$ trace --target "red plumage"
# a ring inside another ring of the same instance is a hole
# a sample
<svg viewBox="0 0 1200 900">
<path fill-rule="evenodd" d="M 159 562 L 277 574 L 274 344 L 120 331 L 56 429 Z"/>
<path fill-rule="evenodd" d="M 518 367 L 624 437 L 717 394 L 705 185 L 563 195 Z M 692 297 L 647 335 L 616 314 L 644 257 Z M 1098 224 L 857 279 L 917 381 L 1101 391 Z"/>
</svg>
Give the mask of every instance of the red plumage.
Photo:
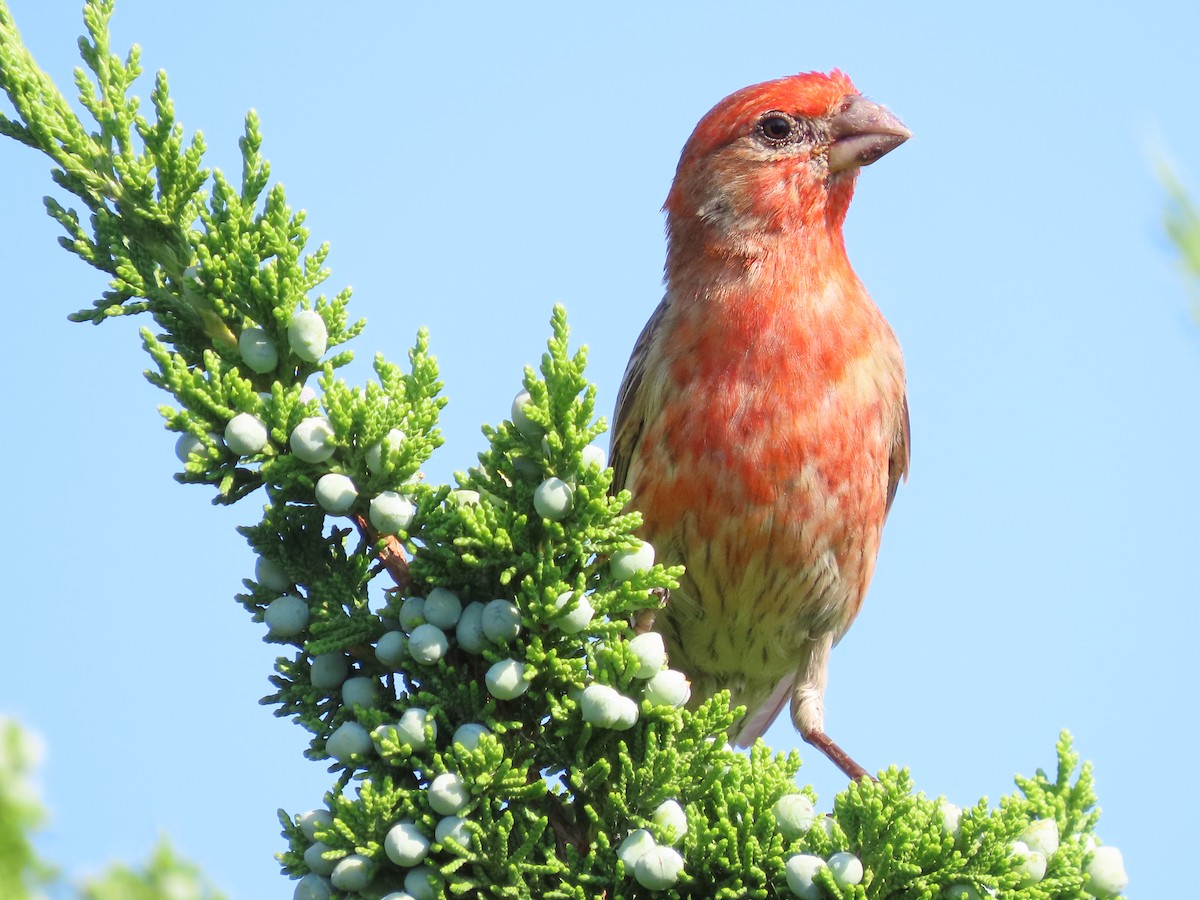
<svg viewBox="0 0 1200 900">
<path fill-rule="evenodd" d="M 644 518 L 643 533 L 666 563 L 684 563 L 687 575 L 655 622 L 666 638 L 673 665 L 690 675 L 697 700 L 727 687 L 750 710 L 738 738 L 744 743 L 761 734 L 789 695 L 798 730 L 854 777 L 864 773 L 823 733 L 823 699 L 828 653 L 857 616 L 873 571 L 884 519 L 908 462 L 908 418 L 902 357 L 895 336 L 849 265 L 841 230 L 859 169 L 900 144 L 909 133 L 887 110 L 862 98 L 844 73 L 798 75 L 743 89 L 725 99 L 700 121 L 684 149 L 666 205 L 668 234 L 666 295 L 637 342 L 620 391 L 612 436 L 616 488 L 627 487 Z"/>
</svg>

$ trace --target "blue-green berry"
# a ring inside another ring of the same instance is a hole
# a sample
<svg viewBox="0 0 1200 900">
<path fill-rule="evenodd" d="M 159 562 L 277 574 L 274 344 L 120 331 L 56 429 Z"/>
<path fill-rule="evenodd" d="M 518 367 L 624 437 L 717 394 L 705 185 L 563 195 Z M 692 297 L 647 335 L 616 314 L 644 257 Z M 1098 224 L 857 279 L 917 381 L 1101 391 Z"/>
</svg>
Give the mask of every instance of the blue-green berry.
<svg viewBox="0 0 1200 900">
<path fill-rule="evenodd" d="M 843 889 L 861 883 L 864 876 L 864 869 L 860 859 L 854 854 L 844 851 L 833 854 L 827 862 L 836 883 Z"/>
<path fill-rule="evenodd" d="M 542 427 L 530 419 L 527 414 L 526 407 L 531 403 L 531 394 L 526 390 L 522 390 L 513 400 L 510 413 L 514 425 L 521 434 L 531 439 L 536 439 L 541 437 L 543 433 Z"/>
<path fill-rule="evenodd" d="M 498 662 L 491 666 L 485 676 L 485 682 L 489 692 L 494 697 L 501 700 L 510 700 L 522 695 L 529 689 L 529 682 L 526 677 L 526 668 L 525 664 L 513 659 L 507 659 Z"/>
<path fill-rule="evenodd" d="M 322 856 L 332 848 L 321 842 L 315 842 L 305 849 L 303 856 L 305 863 L 312 872 L 321 875 L 330 875 L 336 866 L 338 859 L 327 859 Z"/>
<path fill-rule="evenodd" d="M 680 803 L 672 798 L 662 802 L 652 813 L 651 820 L 662 829 L 663 836 L 674 835 L 669 843 L 678 844 L 687 833 L 688 827 L 686 815 Z"/>
<path fill-rule="evenodd" d="M 372 750 L 372 743 L 370 735 L 362 725 L 354 721 L 348 721 L 337 727 L 326 741 L 326 752 L 343 765 L 348 765 L 357 757 L 364 756 Z"/>
<path fill-rule="evenodd" d="M 402 820 L 394 825 L 387 833 L 384 843 L 384 849 L 388 858 L 397 865 L 410 868 L 423 862 L 429 852 L 430 840 L 412 820 Z"/>
<path fill-rule="evenodd" d="M 436 720 L 429 716 L 428 712 L 424 709 L 414 707 L 405 711 L 401 716 L 396 727 L 403 741 L 407 743 L 417 752 L 425 750 L 427 745 L 426 736 L 426 725 L 430 726 L 433 739 L 436 740 L 437 731 Z"/>
<path fill-rule="evenodd" d="M 293 315 L 288 326 L 288 343 L 295 355 L 308 362 L 317 362 L 327 350 L 328 340 L 328 331 L 325 321 L 316 310 L 300 310 Z"/>
<path fill-rule="evenodd" d="M 779 829 L 785 840 L 792 841 L 808 833 L 815 821 L 815 813 L 812 801 L 805 794 L 787 794 L 776 801 L 772 808 Z"/>
<path fill-rule="evenodd" d="M 333 814 L 327 809 L 314 809 L 298 815 L 296 819 L 297 824 L 303 834 L 310 842 L 315 841 L 317 831 L 326 829 L 333 821 Z"/>
<path fill-rule="evenodd" d="M 400 625 L 405 631 L 410 632 L 418 626 L 426 623 L 424 612 L 425 599 L 421 597 L 408 597 L 402 601 L 398 617 Z"/>
<path fill-rule="evenodd" d="M 662 635 L 656 632 L 651 631 L 636 636 L 629 641 L 629 648 L 634 654 L 638 661 L 638 667 L 633 676 L 640 679 L 648 679 L 661 671 L 666 662 L 666 650 Z"/>
<path fill-rule="evenodd" d="M 264 422 L 255 415 L 243 412 L 232 417 L 226 425 L 224 436 L 226 446 L 237 456 L 250 456 L 258 453 L 264 449 L 268 441 L 268 429 Z"/>
<path fill-rule="evenodd" d="M 394 671 L 399 670 L 407 655 L 407 649 L 408 637 L 400 631 L 390 631 L 383 634 L 377 641 L 375 651 L 376 658 L 381 664 Z"/>
<path fill-rule="evenodd" d="M 1089 890 L 1099 896 L 1108 896 L 1121 893 L 1129 883 L 1120 850 L 1114 846 L 1097 846 L 1084 866 L 1085 884 Z"/>
<path fill-rule="evenodd" d="M 656 674 L 646 682 L 643 695 L 648 700 L 655 706 L 669 706 L 680 707 L 687 703 L 691 694 L 689 681 L 682 672 L 671 669 L 665 669 Z"/>
<path fill-rule="evenodd" d="M 624 865 L 630 875 L 638 859 L 646 852 L 657 845 L 650 831 L 640 827 L 629 834 L 618 847 L 618 856 Z"/>
<path fill-rule="evenodd" d="M 574 492 L 571 486 L 558 477 L 550 477 L 541 483 L 535 490 L 533 498 L 534 507 L 538 514 L 544 518 L 553 521 L 559 521 L 565 518 L 571 510 Z"/>
<path fill-rule="evenodd" d="M 1017 839 L 1022 842 L 1031 850 L 1041 853 L 1049 860 L 1058 850 L 1060 839 L 1057 823 L 1054 819 L 1048 818 L 1033 821 Z"/>
<path fill-rule="evenodd" d="M 556 609 L 561 610 L 570 607 L 568 611 L 558 617 L 554 622 L 555 626 L 565 634 L 576 634 L 588 626 L 594 618 L 595 612 L 590 602 L 586 596 L 580 596 L 573 606 L 571 602 L 575 596 L 575 592 L 565 592 L 557 598 Z"/>
<path fill-rule="evenodd" d="M 655 555 L 653 546 L 647 542 L 641 540 L 634 549 L 617 551 L 611 555 L 609 566 L 610 572 L 613 578 L 619 582 L 628 581 L 640 572 L 648 570 L 654 565 Z"/>
<path fill-rule="evenodd" d="M 328 512 L 334 515 L 341 515 L 347 512 L 352 508 L 358 497 L 358 493 L 353 481 L 346 475 L 339 473 L 326 473 L 317 480 L 315 491 L 316 499 L 319 505 Z"/>
<path fill-rule="evenodd" d="M 485 605 L 477 601 L 473 601 L 464 608 L 456 627 L 455 635 L 458 646 L 465 651 L 476 655 L 480 654 L 488 642 L 482 626 L 482 617 Z"/>
<path fill-rule="evenodd" d="M 261 374 L 269 373 L 275 369 L 278 361 L 278 353 L 274 341 L 263 329 L 256 327 L 250 327 L 243 330 L 238 339 L 238 350 L 247 367 L 256 373 Z"/>
<path fill-rule="evenodd" d="M 521 615 L 517 606 L 508 600 L 496 599 L 487 603 L 482 611 L 481 620 L 481 625 L 483 632 L 490 641 L 499 644 L 505 644 L 516 638 L 521 630 Z"/>
<path fill-rule="evenodd" d="M 582 465 L 585 469 L 591 466 L 595 466 L 602 470 L 606 468 L 607 464 L 607 455 L 605 449 L 595 444 L 587 444 L 582 451 Z"/>
<path fill-rule="evenodd" d="M 331 691 L 341 686 L 345 681 L 348 675 L 350 667 L 349 658 L 342 652 L 332 652 L 319 655 L 312 660 L 309 677 L 311 686 L 320 690 Z"/>
<path fill-rule="evenodd" d="M 825 861 L 817 856 L 809 854 L 797 854 L 790 857 L 785 864 L 785 875 L 787 883 L 793 894 L 803 900 L 820 900 L 825 895 L 822 887 L 814 880 L 817 873 L 820 869 L 826 867 Z"/>
<path fill-rule="evenodd" d="M 434 778 L 430 784 L 428 794 L 430 807 L 435 812 L 442 816 L 455 814 L 466 805 L 470 798 L 470 793 L 460 775 L 450 772 L 440 774 Z"/>
<path fill-rule="evenodd" d="M 471 846 L 471 831 L 466 825 L 467 820 L 455 815 L 450 815 L 440 819 L 435 828 L 435 840 L 441 845 L 450 839 L 468 850 Z"/>
<path fill-rule="evenodd" d="M 623 730 L 631 726 L 637 719 L 637 705 L 610 686 L 594 683 L 584 688 L 579 701 L 583 720 L 597 727 Z M 630 709 L 632 705 L 632 718 Z"/>
<path fill-rule="evenodd" d="M 639 857 L 634 866 L 634 875 L 639 884 L 651 891 L 667 890 L 677 882 L 684 869 L 684 858 L 673 847 L 655 846 L 650 848 Z"/>
<path fill-rule="evenodd" d="M 255 569 L 255 579 L 261 586 L 273 591 L 284 591 L 291 583 L 281 566 L 273 561 L 261 556 L 256 558 Z"/>
<path fill-rule="evenodd" d="M 190 433 L 183 433 L 177 440 L 175 446 L 175 453 L 179 461 L 186 465 L 193 454 L 203 457 L 207 454 L 204 441 L 200 438 Z M 210 436 L 215 438 L 215 434 Z"/>
<path fill-rule="evenodd" d="M 366 450 L 365 459 L 368 470 L 373 474 L 380 474 L 383 469 L 384 450 L 386 445 L 388 458 L 391 459 L 402 446 L 407 436 L 402 430 L 392 428 L 383 440 L 374 444 Z"/>
<path fill-rule="evenodd" d="M 358 854 L 350 854 L 339 861 L 330 876 L 331 882 L 338 890 L 348 892 L 356 892 L 365 889 L 370 883 L 376 872 L 377 864 L 369 858 Z"/>
<path fill-rule="evenodd" d="M 332 896 L 332 885 L 328 877 L 311 872 L 302 877 L 297 883 L 293 895 L 293 900 L 329 900 Z"/>
<path fill-rule="evenodd" d="M 272 601 L 265 609 L 264 620 L 272 637 L 285 638 L 297 636 L 304 631 L 308 623 L 309 613 L 307 605 L 303 599 L 293 595 L 286 594 Z"/>
<path fill-rule="evenodd" d="M 1021 877 L 1021 886 L 1027 886 L 1039 882 L 1044 878 L 1047 866 L 1047 859 L 1041 852 L 1030 849 L 1024 842 L 1017 840 L 1011 846 L 1011 852 L 1020 862 L 1014 871 Z"/>
<path fill-rule="evenodd" d="M 323 417 L 316 416 L 303 419 L 292 431 L 289 437 L 289 443 L 294 454 L 304 462 L 320 463 L 329 459 L 335 451 L 335 434 L 329 421 Z"/>
<path fill-rule="evenodd" d="M 372 525 L 381 535 L 395 535 L 408 531 L 416 515 L 417 507 L 409 497 L 394 491 L 383 491 L 371 500 L 369 506 L 369 518 Z"/>
<path fill-rule="evenodd" d="M 462 603 L 456 594 L 444 588 L 436 587 L 430 591 L 425 599 L 424 614 L 426 621 L 431 624 L 448 631 L 455 628 L 462 614 Z"/>
<path fill-rule="evenodd" d="M 449 641 L 444 631 L 435 625 L 426 623 L 418 626 L 409 634 L 408 647 L 408 653 L 416 662 L 427 665 L 431 665 L 444 658 L 449 649 Z"/>
<path fill-rule="evenodd" d="M 342 698 L 345 705 L 352 708 L 356 706 L 366 708 L 372 708 L 378 705 L 380 685 L 375 679 L 363 676 L 356 676 L 345 681 L 342 686 Z"/>
<path fill-rule="evenodd" d="M 484 725 L 477 723 L 467 723 L 458 727 L 453 734 L 452 743 L 460 746 L 469 752 L 477 749 L 481 737 L 492 733 Z"/>
<path fill-rule="evenodd" d="M 411 896 L 413 900 L 435 900 L 437 893 L 437 887 L 443 880 L 439 873 L 429 866 L 421 865 L 409 870 L 404 879 L 404 888 Z"/>
</svg>

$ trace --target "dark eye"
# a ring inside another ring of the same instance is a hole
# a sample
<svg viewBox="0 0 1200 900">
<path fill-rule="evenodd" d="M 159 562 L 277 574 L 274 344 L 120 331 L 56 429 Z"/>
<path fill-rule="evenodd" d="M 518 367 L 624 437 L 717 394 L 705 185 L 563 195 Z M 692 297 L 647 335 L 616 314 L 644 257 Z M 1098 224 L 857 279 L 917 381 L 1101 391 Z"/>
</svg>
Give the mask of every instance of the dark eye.
<svg viewBox="0 0 1200 900">
<path fill-rule="evenodd" d="M 769 143 L 778 144 L 786 143 L 793 138 L 796 130 L 796 124 L 792 118 L 781 112 L 769 112 L 761 118 L 758 125 L 759 132 Z"/>
</svg>

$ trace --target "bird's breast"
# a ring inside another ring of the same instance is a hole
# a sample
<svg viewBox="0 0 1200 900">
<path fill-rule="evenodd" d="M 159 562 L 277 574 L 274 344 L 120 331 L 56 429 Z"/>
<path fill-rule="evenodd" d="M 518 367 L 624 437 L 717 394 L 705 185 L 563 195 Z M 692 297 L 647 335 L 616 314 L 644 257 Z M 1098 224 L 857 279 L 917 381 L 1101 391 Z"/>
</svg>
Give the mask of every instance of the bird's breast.
<svg viewBox="0 0 1200 900">
<path fill-rule="evenodd" d="M 645 520 L 644 532 L 667 562 L 683 562 L 689 570 L 674 617 L 690 618 L 707 633 L 769 628 L 763 619 L 776 619 L 802 631 L 823 626 L 841 633 L 855 615 L 872 573 L 885 511 L 889 456 L 903 393 L 902 361 L 893 334 L 867 296 L 833 292 L 795 304 L 759 297 L 750 302 L 683 306 L 663 329 L 671 340 L 653 348 L 646 375 L 647 388 L 659 394 L 631 462 L 629 486 Z M 763 639 L 778 644 L 780 633 Z"/>
</svg>

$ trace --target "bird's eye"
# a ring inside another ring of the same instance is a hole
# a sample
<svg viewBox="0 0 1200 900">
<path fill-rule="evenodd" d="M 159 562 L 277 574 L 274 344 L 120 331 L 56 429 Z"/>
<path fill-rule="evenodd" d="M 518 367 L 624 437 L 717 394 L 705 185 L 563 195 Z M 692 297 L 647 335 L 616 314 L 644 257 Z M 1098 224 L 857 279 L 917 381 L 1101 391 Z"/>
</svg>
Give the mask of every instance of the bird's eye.
<svg viewBox="0 0 1200 900">
<path fill-rule="evenodd" d="M 786 143 L 793 138 L 796 129 L 794 120 L 782 112 L 769 112 L 761 118 L 758 125 L 759 132 L 769 143 L 778 144 Z"/>
</svg>

